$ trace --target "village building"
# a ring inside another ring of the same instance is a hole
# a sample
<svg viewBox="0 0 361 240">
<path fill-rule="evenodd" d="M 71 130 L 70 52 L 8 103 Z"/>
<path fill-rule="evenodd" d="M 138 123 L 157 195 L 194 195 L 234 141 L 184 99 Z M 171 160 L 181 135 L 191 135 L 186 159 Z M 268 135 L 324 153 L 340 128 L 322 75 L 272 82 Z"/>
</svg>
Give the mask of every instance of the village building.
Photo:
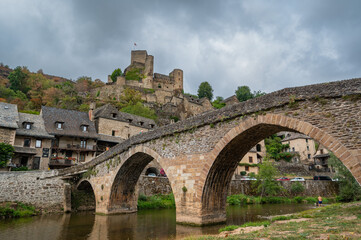
<svg viewBox="0 0 361 240">
<path fill-rule="evenodd" d="M 123 112 L 121 112 L 115 107 L 109 104 L 107 104 L 97 109 L 93 109 L 94 105 L 90 107 L 89 115 L 91 120 L 94 121 L 95 127 L 98 134 L 97 153 L 100 153 L 105 151 L 111 147 L 135 135 L 152 130 L 156 128 L 156 124 L 154 120 L 147 118 Z"/>
<path fill-rule="evenodd" d="M 18 127 L 19 116 L 18 113 L 17 105 L 1 102 L 0 103 L 0 142 L 1 142 L 9 144 L 14 145 L 15 141 L 16 130 Z"/>
<path fill-rule="evenodd" d="M 42 116 L 38 115 L 22 113 L 18 113 L 19 117 L 18 128 L 16 131 L 15 143 L 13 144 L 15 151 L 11 163 L 17 167 L 26 167 L 29 169 L 40 169 L 44 170 L 48 169 L 49 160 L 50 154 L 51 142 L 54 137 L 46 132 L 44 122 Z"/>
<path fill-rule="evenodd" d="M 51 156 L 49 164 L 50 169 L 62 168 L 71 166 L 89 161 L 95 157 L 96 153 L 96 148 L 97 134 L 94 122 L 90 121 L 88 114 L 84 112 L 47 107 L 43 106 L 41 112 L 43 118 L 45 123 L 45 127 L 47 132 L 55 137 L 52 142 L 51 149 Z"/>
<path fill-rule="evenodd" d="M 310 168 L 313 169 L 317 170 L 315 171 L 330 172 L 335 172 L 335 171 L 329 164 L 328 160 L 330 157 L 329 151 L 322 145 L 319 145 L 317 151 L 313 157 L 314 163 L 312 164 L 310 164 Z"/>
<path fill-rule="evenodd" d="M 282 132 L 282 135 L 285 137 L 281 140 L 282 144 L 289 144 L 289 148 L 285 149 L 285 152 L 289 152 L 293 154 L 294 155 L 292 159 L 293 162 L 297 163 L 308 164 L 313 161 L 313 156 L 315 155 L 316 151 L 316 142 L 311 138 L 310 137 L 303 134 L 292 132 Z"/>
<path fill-rule="evenodd" d="M 234 176 L 235 179 L 239 176 L 245 175 L 249 175 L 251 173 L 258 174 L 259 170 L 259 164 L 261 164 L 263 159 L 265 156 L 265 146 L 264 141 L 261 141 L 248 152 L 246 154 L 241 160 L 235 171 Z"/>
</svg>

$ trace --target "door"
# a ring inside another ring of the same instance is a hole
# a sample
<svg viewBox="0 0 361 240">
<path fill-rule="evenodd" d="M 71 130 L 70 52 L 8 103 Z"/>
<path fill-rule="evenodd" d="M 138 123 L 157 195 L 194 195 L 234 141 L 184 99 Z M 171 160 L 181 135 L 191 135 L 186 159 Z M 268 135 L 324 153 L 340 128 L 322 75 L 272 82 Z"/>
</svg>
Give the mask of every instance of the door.
<svg viewBox="0 0 361 240">
<path fill-rule="evenodd" d="M 34 170 L 39 169 L 40 165 L 40 157 L 34 157 L 33 162 L 33 168 Z"/>
</svg>

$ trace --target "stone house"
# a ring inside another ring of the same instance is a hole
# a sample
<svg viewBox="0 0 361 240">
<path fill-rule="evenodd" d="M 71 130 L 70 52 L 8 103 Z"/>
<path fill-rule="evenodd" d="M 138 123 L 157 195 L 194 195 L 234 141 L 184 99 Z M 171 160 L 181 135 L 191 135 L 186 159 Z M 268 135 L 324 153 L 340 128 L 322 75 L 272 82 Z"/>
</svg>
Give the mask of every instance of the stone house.
<svg viewBox="0 0 361 240">
<path fill-rule="evenodd" d="M 236 178 L 243 172 L 244 172 L 248 175 L 250 174 L 248 173 L 253 173 L 258 174 L 259 170 L 259 168 L 258 164 L 262 163 L 262 161 L 265 156 L 265 148 L 264 141 L 261 141 L 254 147 L 243 157 L 239 163 L 239 164 L 235 171 L 234 176 Z"/>
<path fill-rule="evenodd" d="M 70 166 L 88 161 L 95 157 L 96 153 L 96 143 L 98 138 L 94 122 L 90 120 L 87 113 L 70 110 L 60 109 L 42 106 L 41 113 L 45 123 L 45 128 L 47 132 L 55 137 L 52 142 L 51 149 L 51 156 L 49 166 L 52 169 L 68 167 Z"/>
<path fill-rule="evenodd" d="M 14 145 L 15 140 L 16 130 L 18 127 L 19 116 L 18 113 L 17 105 L 1 102 L 0 103 L 0 142 L 8 143 L 9 144 Z"/>
<path fill-rule="evenodd" d="M 314 163 L 312 164 L 310 164 L 310 168 L 316 170 L 316 171 L 329 172 L 334 172 L 334 169 L 328 164 L 328 160 L 330 156 L 329 152 L 324 146 L 320 145 L 319 146 L 317 150 L 317 151 L 313 157 Z"/>
<path fill-rule="evenodd" d="M 98 134 L 97 150 L 100 153 L 121 142 L 135 135 L 152 130 L 157 126 L 154 120 L 131 114 L 118 111 L 118 109 L 110 104 L 107 104 L 99 108 L 95 109 L 93 104 L 91 107 L 89 113 L 90 119 L 94 122 L 96 130 Z"/>
<path fill-rule="evenodd" d="M 16 135 L 14 145 L 15 150 L 14 155 L 12 159 L 12 164 L 18 166 L 25 166 L 31 169 L 39 169 L 44 170 L 48 169 L 49 160 L 50 154 L 51 142 L 54 137 L 46 132 L 44 122 L 42 116 L 38 115 L 22 113 L 18 113 L 19 117 L 18 128 L 16 131 Z"/>
<path fill-rule="evenodd" d="M 294 154 L 292 161 L 298 163 L 308 164 L 313 161 L 312 160 L 316 152 L 316 150 L 315 145 L 316 147 L 315 141 L 311 138 L 303 134 L 292 132 L 282 132 L 282 133 L 278 135 L 282 135 L 285 137 L 281 140 L 282 144 L 289 144 L 289 148 L 284 151 L 289 152 Z"/>
</svg>

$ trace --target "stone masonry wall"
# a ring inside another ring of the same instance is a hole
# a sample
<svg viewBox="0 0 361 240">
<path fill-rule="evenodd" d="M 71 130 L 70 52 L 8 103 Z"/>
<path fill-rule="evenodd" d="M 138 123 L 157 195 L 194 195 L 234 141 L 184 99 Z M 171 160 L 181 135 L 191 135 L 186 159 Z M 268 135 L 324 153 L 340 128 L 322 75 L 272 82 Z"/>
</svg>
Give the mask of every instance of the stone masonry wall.
<svg viewBox="0 0 361 240">
<path fill-rule="evenodd" d="M 28 172 L 0 172 L 0 202 L 15 201 L 31 204 L 39 208 L 49 211 L 61 211 L 64 207 L 65 193 L 65 186 L 64 181 L 59 178 L 46 178 L 53 175 L 53 172 L 35 171 L 30 171 Z"/>
<path fill-rule="evenodd" d="M 138 183 L 139 194 L 149 196 L 157 194 L 168 194 L 172 193 L 172 191 L 168 178 L 162 177 L 153 177 L 141 176 Z M 305 191 L 302 193 L 296 195 L 299 196 L 312 196 L 316 197 L 320 195 L 324 197 L 335 197 L 338 193 L 338 183 L 331 181 L 321 181 L 307 180 L 304 182 L 299 182 L 305 187 Z M 260 195 L 256 193 L 252 186 L 253 181 L 237 180 L 232 180 L 229 191 L 228 190 L 228 195 L 243 194 L 253 196 L 257 196 Z M 288 182 L 279 182 L 286 190 L 285 195 L 291 196 L 295 195 L 291 193 L 291 187 L 294 182 L 286 181 Z"/>
<path fill-rule="evenodd" d="M 305 190 L 303 193 L 297 194 L 297 196 L 311 196 L 316 197 L 320 195 L 324 197 L 335 197 L 338 193 L 338 183 L 331 181 L 321 181 L 307 180 L 304 182 L 299 182 L 304 186 Z M 255 191 L 252 186 L 253 181 L 236 180 L 232 180 L 229 191 L 228 190 L 228 195 L 241 194 L 257 196 Z M 286 181 L 284 182 L 280 182 L 282 186 L 287 190 L 284 195 L 291 196 L 295 196 L 291 192 L 291 187 L 295 182 Z"/>
<path fill-rule="evenodd" d="M 0 142 L 8 143 L 9 144 L 14 145 L 15 137 L 16 130 L 14 129 L 4 128 L 0 127 Z"/>
</svg>

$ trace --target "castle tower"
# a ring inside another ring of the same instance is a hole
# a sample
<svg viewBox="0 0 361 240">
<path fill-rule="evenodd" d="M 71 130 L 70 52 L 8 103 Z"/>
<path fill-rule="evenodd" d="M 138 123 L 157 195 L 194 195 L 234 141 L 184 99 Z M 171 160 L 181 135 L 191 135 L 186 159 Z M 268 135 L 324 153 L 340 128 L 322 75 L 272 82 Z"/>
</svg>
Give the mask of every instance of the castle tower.
<svg viewBox="0 0 361 240">
<path fill-rule="evenodd" d="M 131 51 L 131 62 L 130 66 L 127 67 L 125 71 L 132 68 L 138 68 L 142 69 L 142 73 L 147 77 L 141 81 L 143 81 L 142 87 L 147 88 L 152 88 L 153 83 L 154 63 L 154 58 L 152 55 L 148 55 L 146 50 L 133 50 L 135 51 Z"/>
<path fill-rule="evenodd" d="M 180 69 L 175 69 L 168 75 L 174 79 L 174 91 L 182 91 L 183 89 L 183 71 Z"/>
</svg>

